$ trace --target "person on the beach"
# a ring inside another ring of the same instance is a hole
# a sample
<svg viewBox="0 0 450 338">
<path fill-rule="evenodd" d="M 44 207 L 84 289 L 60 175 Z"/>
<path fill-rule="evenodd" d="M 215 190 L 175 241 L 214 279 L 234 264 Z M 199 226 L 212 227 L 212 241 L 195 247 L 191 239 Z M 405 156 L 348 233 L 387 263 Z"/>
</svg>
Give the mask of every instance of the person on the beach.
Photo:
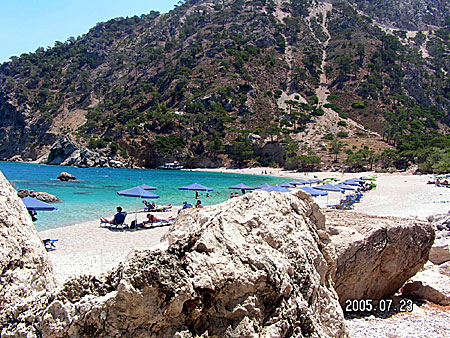
<svg viewBox="0 0 450 338">
<path fill-rule="evenodd" d="M 151 214 L 147 214 L 147 221 L 144 221 L 142 224 L 142 225 L 151 224 L 159 222 L 169 222 L 174 220 L 176 218 L 174 217 L 170 217 L 166 219 L 160 219 L 155 216 L 156 215 Z"/>
<path fill-rule="evenodd" d="M 209 193 L 206 193 L 206 196 L 207 198 L 210 197 Z"/>
<path fill-rule="evenodd" d="M 234 198 L 234 193 L 232 192 L 231 191 L 230 198 Z"/>
<path fill-rule="evenodd" d="M 195 198 L 197 201 L 200 197 L 200 195 L 197 190 L 195 193 Z"/>
<path fill-rule="evenodd" d="M 118 206 L 117 208 L 117 212 L 114 216 L 113 220 L 110 221 L 104 218 L 100 218 L 101 222 L 118 225 L 123 224 L 125 220 L 126 214 L 125 212 L 122 212 L 122 207 Z"/>
<path fill-rule="evenodd" d="M 197 208 L 203 208 L 203 206 L 200 200 L 198 200 L 195 206 Z"/>
<path fill-rule="evenodd" d="M 239 197 L 239 195 L 237 191 L 234 196 L 235 197 Z"/>
<path fill-rule="evenodd" d="M 153 200 L 152 205 L 154 209 L 154 210 L 158 210 L 162 209 L 162 210 L 166 209 L 170 209 L 172 206 L 172 204 L 162 205 L 156 205 L 156 204 Z"/>
</svg>

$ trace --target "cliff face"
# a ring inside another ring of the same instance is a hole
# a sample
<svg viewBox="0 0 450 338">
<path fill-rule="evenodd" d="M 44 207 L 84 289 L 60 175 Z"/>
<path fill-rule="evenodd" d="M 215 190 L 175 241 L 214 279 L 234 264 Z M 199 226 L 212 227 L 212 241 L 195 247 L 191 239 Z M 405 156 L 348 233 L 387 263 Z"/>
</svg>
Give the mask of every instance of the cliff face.
<svg viewBox="0 0 450 338">
<path fill-rule="evenodd" d="M 54 164 L 54 155 L 47 158 L 53 145 L 66 135 L 81 153 L 85 147 L 108 160 L 88 162 L 108 166 L 111 159 L 152 168 L 168 160 L 179 160 L 190 166 L 252 163 L 269 164 L 261 152 L 268 143 L 278 143 L 284 146 L 277 163 L 284 165 L 288 158 L 311 153 L 311 149 L 321 149 L 323 135 L 346 135 L 361 140 L 373 138 L 375 152 L 385 148 L 369 130 L 388 134 L 388 141 L 399 137 L 398 127 L 409 132 L 432 133 L 446 128 L 449 102 L 448 88 L 448 24 L 445 20 L 449 4 L 438 0 L 404 0 L 394 3 L 360 1 L 327 3 L 297 0 L 219 1 L 187 1 L 166 15 L 154 12 L 138 17 L 114 19 L 97 25 L 86 35 L 16 58 L 0 66 L 0 159 L 8 159 L 16 155 Z M 400 29 L 405 17 L 422 29 L 426 23 L 439 25 L 431 30 L 409 32 L 380 28 L 385 19 Z M 86 157 L 77 153 L 71 163 L 84 163 Z M 326 161 L 327 150 L 317 153 Z M 420 9 L 414 10 L 416 2 L 421 4 Z M 360 124 L 351 123 L 348 116 Z"/>
</svg>

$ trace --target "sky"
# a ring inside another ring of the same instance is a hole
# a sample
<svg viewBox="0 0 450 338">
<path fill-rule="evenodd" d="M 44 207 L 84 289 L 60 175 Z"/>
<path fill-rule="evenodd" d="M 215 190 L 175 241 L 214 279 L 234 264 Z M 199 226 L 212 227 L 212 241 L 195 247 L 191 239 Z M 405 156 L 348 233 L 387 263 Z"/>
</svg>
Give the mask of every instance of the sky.
<svg viewBox="0 0 450 338">
<path fill-rule="evenodd" d="M 114 18 L 146 14 L 153 10 L 165 13 L 173 9 L 178 0 L 0 0 L 0 63 L 8 61 L 11 56 L 19 56 L 23 53 L 33 52 L 39 47 L 54 46 L 55 41 L 65 42 L 70 36 L 77 37 L 85 33 L 97 23 Z"/>
</svg>

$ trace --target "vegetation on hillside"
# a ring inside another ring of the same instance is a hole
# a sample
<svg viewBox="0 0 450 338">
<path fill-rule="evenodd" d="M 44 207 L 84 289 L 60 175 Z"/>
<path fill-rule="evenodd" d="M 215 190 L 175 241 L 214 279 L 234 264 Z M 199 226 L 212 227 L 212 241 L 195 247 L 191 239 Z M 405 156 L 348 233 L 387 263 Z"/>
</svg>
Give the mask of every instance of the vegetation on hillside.
<svg viewBox="0 0 450 338">
<path fill-rule="evenodd" d="M 103 149 L 133 158 L 135 164 L 154 167 L 167 160 L 177 159 L 188 165 L 274 165 L 303 170 L 318 170 L 325 160 L 310 145 L 295 142 L 295 136 L 313 130 L 316 119 L 324 114 L 323 108 L 331 108 L 340 115 L 339 130 L 326 141 L 325 154 L 354 170 L 395 166 L 402 169 L 415 162 L 426 172 L 448 171 L 450 143 L 447 134 L 449 119 L 449 25 L 445 25 L 429 34 L 427 39 L 418 34 L 406 44 L 402 44 L 402 34 L 387 34 L 373 24 L 370 18 L 360 15 L 345 2 L 335 4 L 327 25 L 331 34 L 326 71 L 331 81 L 329 103 L 321 108 L 314 90 L 320 85 L 322 47 L 315 38 L 325 39 L 317 22 L 310 29 L 306 19 L 311 0 L 292 0 L 277 9 L 274 0 L 235 0 L 218 3 L 206 1 L 184 1 L 166 16 L 153 11 L 146 15 L 115 19 L 97 25 L 84 36 L 55 43 L 54 47 L 15 57 L 0 67 L 0 158 L 7 159 L 17 152 L 35 160 L 62 135 L 69 135 L 79 144 L 94 149 Z M 381 154 L 372 150 L 346 148 L 348 117 L 383 135 L 386 143 L 394 147 Z M 303 103 L 299 98 L 286 100 L 286 109 L 279 108 L 277 101 L 286 92 L 296 92 L 308 101 Z M 426 39 L 431 58 L 423 59 L 419 49 Z M 78 124 L 60 116 L 76 113 Z M 281 21 L 276 15 L 276 10 L 284 12 L 287 16 Z M 286 57 L 287 49 L 293 55 L 290 60 Z"/>
</svg>

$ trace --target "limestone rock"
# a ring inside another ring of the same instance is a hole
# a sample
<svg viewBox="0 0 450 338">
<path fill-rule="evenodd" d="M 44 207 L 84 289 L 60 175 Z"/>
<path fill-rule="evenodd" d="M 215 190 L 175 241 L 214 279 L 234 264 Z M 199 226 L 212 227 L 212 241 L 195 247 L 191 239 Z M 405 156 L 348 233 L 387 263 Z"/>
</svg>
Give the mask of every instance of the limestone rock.
<svg viewBox="0 0 450 338">
<path fill-rule="evenodd" d="M 56 196 L 52 194 L 45 192 L 36 192 L 32 190 L 22 189 L 17 192 L 17 193 L 20 198 L 28 197 L 32 197 L 44 202 L 49 203 L 61 202 L 61 200 Z"/>
<path fill-rule="evenodd" d="M 47 159 L 46 164 L 55 165 L 60 165 L 78 149 L 78 148 L 71 140 L 66 137 L 61 137 L 54 143 L 51 149 Z"/>
<path fill-rule="evenodd" d="M 381 217 L 371 216 L 355 213 L 345 213 L 337 211 L 328 211 L 326 215 L 329 235 L 336 248 L 337 260 L 337 268 L 334 276 L 335 288 L 339 296 L 339 300 L 342 306 L 349 299 L 380 299 L 391 295 L 398 291 L 405 282 L 419 271 L 427 261 L 430 250 L 434 240 L 434 231 L 430 223 L 391 217 Z"/>
<path fill-rule="evenodd" d="M 218 206 L 189 210 L 182 212 L 167 234 L 168 247 L 166 251 L 138 251 L 133 253 L 117 268 L 103 277 L 81 277 L 67 282 L 36 323 L 44 337 L 185 337 L 237 337 L 247 338 L 268 337 L 347 337 L 342 311 L 332 285 L 331 276 L 334 266 L 334 252 L 326 233 L 316 228 L 324 228 L 323 216 L 310 197 L 303 193 L 293 194 L 268 193 L 260 191 L 230 200 Z"/>
<path fill-rule="evenodd" d="M 61 181 L 65 181 L 76 180 L 76 178 L 72 175 L 66 172 L 62 172 L 62 174 L 61 172 L 57 179 Z"/>
<path fill-rule="evenodd" d="M 0 171 L 0 304 L 0 330 L 7 327 L 7 322 L 21 323 L 20 327 L 27 332 L 33 332 L 34 328 L 29 325 L 30 321 L 26 320 L 37 315 L 29 310 L 33 299 L 46 299 L 48 293 L 56 287 L 56 282 L 53 276 L 53 269 L 43 245 L 32 223 L 27 210 L 14 189 Z M 0 331 L 0 337 L 19 337 L 18 330 L 5 330 Z"/>
<path fill-rule="evenodd" d="M 450 262 L 437 266 L 433 266 L 430 268 L 420 272 L 409 280 L 403 287 L 401 291 L 404 296 L 418 298 L 427 300 L 437 304 L 445 306 L 450 305 Z"/>
</svg>

